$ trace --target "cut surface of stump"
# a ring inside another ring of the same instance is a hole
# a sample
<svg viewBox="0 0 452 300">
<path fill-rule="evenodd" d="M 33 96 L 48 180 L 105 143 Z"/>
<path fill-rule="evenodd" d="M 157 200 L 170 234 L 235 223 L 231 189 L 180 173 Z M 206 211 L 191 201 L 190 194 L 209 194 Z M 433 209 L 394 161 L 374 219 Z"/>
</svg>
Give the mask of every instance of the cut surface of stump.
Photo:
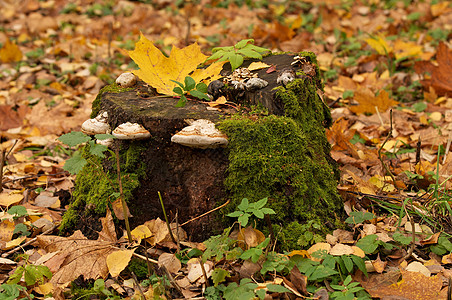
<svg viewBox="0 0 452 300">
<path fill-rule="evenodd" d="M 171 220 L 176 219 L 181 224 L 204 213 L 229 200 L 231 204 L 223 211 L 233 211 L 244 196 L 252 202 L 268 197 L 268 206 L 278 213 L 271 218 L 275 228 L 283 224 L 283 239 L 291 247 L 296 247 L 301 224 L 311 219 L 323 226 L 331 224 L 342 215 L 342 201 L 336 192 L 337 170 L 329 155 L 329 145 L 326 139 L 324 126 L 330 126 L 331 120 L 328 108 L 317 94 L 322 88 L 315 57 L 312 53 L 301 53 L 305 57 L 302 62 L 296 62 L 293 55 L 284 54 L 265 57 L 262 61 L 267 64 L 276 66 L 277 72 L 267 73 L 268 68 L 252 71 L 269 83 L 263 89 L 237 91 L 226 85 L 224 94 L 232 105 L 258 106 L 258 112 L 239 114 L 225 105 L 219 110 L 210 110 L 205 102 L 189 100 L 183 108 L 176 107 L 177 99 L 161 96 L 141 81 L 133 88 L 125 91 L 101 93 L 95 111 L 107 111 L 111 129 L 125 122 L 140 123 L 152 134 L 149 139 L 141 141 L 114 141 L 120 147 L 122 175 L 129 188 L 125 193 L 132 216 L 130 220 L 132 227 L 163 215 L 157 192 L 162 194 L 165 209 Z M 191 148 L 170 142 L 171 137 L 187 125 L 187 120 L 206 119 L 216 123 L 221 130 L 228 135 L 229 143 L 228 148 L 204 149 Z M 93 203 L 92 211 L 101 215 L 107 204 L 102 204 L 115 189 L 96 185 L 96 178 L 88 176 L 94 172 L 85 169 L 77 177 L 72 210 L 79 211 Z M 228 218 L 219 219 L 220 213 L 214 213 L 189 223 L 183 227 L 194 240 L 202 240 L 225 227 Z M 291 67 L 297 71 L 297 78 L 284 86 L 276 81 L 283 69 Z M 103 162 L 104 169 L 115 179 L 115 166 L 108 160 Z M 89 224 L 83 225 L 84 220 L 89 221 L 93 219 L 82 213 L 76 228 L 87 228 Z M 227 76 L 232 72 L 225 67 L 221 75 Z M 252 61 L 245 61 L 242 67 L 247 67 Z"/>
</svg>

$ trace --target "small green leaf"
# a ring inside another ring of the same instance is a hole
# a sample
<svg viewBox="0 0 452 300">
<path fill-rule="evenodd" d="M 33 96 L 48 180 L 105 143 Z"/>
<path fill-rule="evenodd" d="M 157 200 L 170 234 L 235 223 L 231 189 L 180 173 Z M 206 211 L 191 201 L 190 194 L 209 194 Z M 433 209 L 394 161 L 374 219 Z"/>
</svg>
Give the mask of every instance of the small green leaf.
<svg viewBox="0 0 452 300">
<path fill-rule="evenodd" d="M 244 60 L 243 56 L 242 56 L 238 54 L 234 54 L 229 57 L 230 65 L 231 63 L 232 70 L 234 70 L 241 66 Z"/>
<path fill-rule="evenodd" d="M 285 293 L 288 292 L 292 293 L 291 291 L 283 286 L 274 284 L 268 284 L 266 287 L 269 292 Z"/>
<path fill-rule="evenodd" d="M 353 263 L 350 257 L 346 256 L 347 255 L 342 255 L 342 258 L 344 262 L 344 264 L 349 274 L 350 273 L 353 271 Z"/>
<path fill-rule="evenodd" d="M 197 98 L 202 99 L 209 101 L 211 99 L 207 96 L 208 95 L 204 93 L 197 90 L 192 90 L 188 93 L 193 96 Z"/>
<path fill-rule="evenodd" d="M 254 207 L 258 209 L 262 208 L 267 204 L 268 198 L 266 198 L 268 197 L 264 198 L 256 202 L 255 201 Z"/>
<path fill-rule="evenodd" d="M 21 235 L 26 236 L 30 235 L 32 233 L 28 231 L 28 228 L 25 224 L 21 223 L 20 223 L 16 225 L 14 229 L 13 234 L 17 233 L 21 233 Z"/>
<path fill-rule="evenodd" d="M 188 76 L 186 77 L 185 78 L 185 82 L 184 80 L 185 84 L 185 91 L 189 91 L 195 88 L 196 84 L 195 80 L 192 77 Z"/>
<path fill-rule="evenodd" d="M 238 217 L 244 214 L 244 212 L 240 211 L 235 211 L 233 212 L 228 214 L 225 216 L 232 217 Z"/>
<path fill-rule="evenodd" d="M 347 286 L 351 283 L 352 279 L 351 275 L 348 275 L 346 279 L 345 279 L 343 284 L 346 286 Z"/>
<path fill-rule="evenodd" d="M 262 55 L 257 52 L 250 49 L 245 48 L 238 51 L 238 52 L 246 57 L 255 58 L 260 60 L 262 59 Z"/>
<path fill-rule="evenodd" d="M 76 151 L 71 158 L 66 161 L 64 166 L 63 169 L 71 173 L 72 174 L 76 174 L 82 170 L 85 165 L 86 165 L 87 161 L 85 158 L 83 158 L 79 151 Z"/>
<path fill-rule="evenodd" d="M 230 275 L 228 271 L 221 268 L 215 268 L 211 275 L 214 285 L 214 286 L 218 286 L 218 284 L 224 281 L 225 281 L 226 277 L 230 277 Z"/>
<path fill-rule="evenodd" d="M 427 107 L 427 104 L 424 102 L 418 102 L 414 104 L 413 103 L 412 107 L 415 112 L 420 112 L 424 111 Z"/>
<path fill-rule="evenodd" d="M 104 145 L 98 144 L 97 144 L 92 140 L 90 141 L 89 142 L 89 150 L 90 154 L 97 156 L 101 158 L 104 158 L 105 156 L 104 152 L 108 150 L 108 147 Z"/>
<path fill-rule="evenodd" d="M 101 140 L 112 139 L 116 139 L 114 138 L 116 137 L 111 134 L 96 134 L 95 137 L 96 139 Z"/>
<path fill-rule="evenodd" d="M 11 276 L 10 275 L 7 281 L 8 284 L 13 283 L 11 284 L 16 284 L 21 280 L 22 276 L 25 271 L 25 268 L 22 266 L 21 266 L 17 268 Z"/>
<path fill-rule="evenodd" d="M 183 90 L 179 87 L 174 87 L 173 90 L 173 92 L 179 95 L 183 95 L 184 94 Z"/>
<path fill-rule="evenodd" d="M 184 89 L 184 85 L 183 84 L 179 82 L 174 80 L 169 80 L 177 84 L 183 89 Z M 173 90 L 174 92 L 174 89 Z"/>
<path fill-rule="evenodd" d="M 350 257 L 361 272 L 363 272 L 367 277 L 367 270 L 365 264 L 364 259 L 355 255 L 350 255 Z"/>
<path fill-rule="evenodd" d="M 196 85 L 196 90 L 203 93 L 207 93 L 207 85 L 205 83 L 201 82 Z"/>
<path fill-rule="evenodd" d="M 262 208 L 261 211 L 265 214 L 276 214 L 274 210 L 270 208 Z"/>
<path fill-rule="evenodd" d="M 339 290 L 341 291 L 347 288 L 344 286 L 331 284 L 330 286 L 335 290 Z"/>
<path fill-rule="evenodd" d="M 264 218 L 264 213 L 260 210 L 257 210 L 253 211 L 253 213 L 257 218 L 262 219 Z"/>
<path fill-rule="evenodd" d="M 242 40 L 235 44 L 234 48 L 239 49 L 243 48 L 244 47 L 248 45 L 246 44 L 253 43 L 254 43 L 254 39 L 244 39 L 246 40 Z"/>
<path fill-rule="evenodd" d="M 15 216 L 13 217 L 20 217 L 27 216 L 28 214 L 27 210 L 24 206 L 18 205 L 11 207 L 7 212 L 8 214 L 13 215 Z"/>
<path fill-rule="evenodd" d="M 242 211 L 246 211 L 247 210 L 249 206 L 249 202 L 247 198 L 243 198 L 241 202 L 237 207 L 238 209 Z"/>
<path fill-rule="evenodd" d="M 70 147 L 73 147 L 83 143 L 85 143 L 92 139 L 91 138 L 85 134 L 81 132 L 75 131 L 62 135 L 57 139 Z"/>
<path fill-rule="evenodd" d="M 186 95 L 181 95 L 181 96 L 178 102 L 175 106 L 178 107 L 184 107 L 186 105 L 187 99 L 185 96 Z"/>
<path fill-rule="evenodd" d="M 245 213 L 238 218 L 238 222 L 240 223 L 242 227 L 246 227 L 247 223 L 248 225 L 249 216 L 251 216 L 247 213 Z"/>
<path fill-rule="evenodd" d="M 376 249 L 377 249 L 379 244 L 377 240 L 378 236 L 376 234 L 372 234 L 372 235 L 365 236 L 365 237 L 359 240 L 356 244 L 356 246 L 362 249 L 366 254 L 370 254 L 374 253 Z"/>
</svg>

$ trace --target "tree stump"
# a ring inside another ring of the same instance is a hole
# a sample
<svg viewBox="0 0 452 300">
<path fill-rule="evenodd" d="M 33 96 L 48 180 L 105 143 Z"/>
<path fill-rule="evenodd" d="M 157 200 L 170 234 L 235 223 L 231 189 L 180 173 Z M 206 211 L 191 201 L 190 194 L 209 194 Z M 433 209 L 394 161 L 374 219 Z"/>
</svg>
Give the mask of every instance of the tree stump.
<svg viewBox="0 0 452 300">
<path fill-rule="evenodd" d="M 330 149 L 323 129 L 331 124 L 330 111 L 319 96 L 322 86 L 314 53 L 299 53 L 299 58 L 294 60 L 295 55 L 286 54 L 266 56 L 262 61 L 267 64 L 276 66 L 277 72 L 267 73 L 267 68 L 254 71 L 258 77 L 267 81 L 269 86 L 251 91 L 239 91 L 226 87 L 224 92 L 228 100 L 244 107 L 259 107 L 258 112 L 238 114 L 233 109 L 210 110 L 204 102 L 189 100 L 184 108 L 176 108 L 177 99 L 157 95 L 155 91 L 140 81 L 132 89 L 113 92 L 100 92 L 98 99 L 93 106 L 93 117 L 100 111 L 107 111 L 109 116 L 108 122 L 112 129 L 125 122 L 141 123 L 151 134 L 151 139 L 140 141 L 115 141 L 115 145 L 121 148 L 121 166 L 125 184 L 125 193 L 132 216 L 130 220 L 132 227 L 163 215 L 158 196 L 160 191 L 169 219 L 177 218 L 180 224 L 207 212 L 228 200 L 232 201 L 222 213 L 213 213 L 189 223 L 184 228 L 193 240 L 202 240 L 226 226 L 227 220 L 222 224 L 221 217 L 224 211 L 233 211 L 244 196 L 252 202 L 269 197 L 268 205 L 278 213 L 272 217 L 273 226 L 285 228 L 279 239 L 286 243 L 287 248 L 295 248 L 305 221 L 315 220 L 324 230 L 342 216 L 342 201 L 336 190 L 338 170 L 330 156 Z M 66 229 L 98 229 L 93 225 L 94 215 L 103 215 L 106 207 L 105 201 L 115 189 L 93 173 L 87 165 L 77 177 L 73 203 L 66 216 Z M 227 148 L 207 149 L 196 149 L 172 143 L 170 138 L 187 125 L 186 119 L 207 119 L 216 123 L 219 128 L 228 135 L 229 143 Z M 276 80 L 283 70 L 292 66 L 297 73 L 297 78 L 284 86 Z M 106 158 L 103 162 L 104 170 L 111 175 L 111 181 L 115 181 L 115 164 Z M 225 66 L 222 75 L 226 76 L 232 72 Z M 244 61 L 243 67 L 247 67 L 253 60 Z M 79 219 L 72 219 L 77 214 Z"/>
</svg>

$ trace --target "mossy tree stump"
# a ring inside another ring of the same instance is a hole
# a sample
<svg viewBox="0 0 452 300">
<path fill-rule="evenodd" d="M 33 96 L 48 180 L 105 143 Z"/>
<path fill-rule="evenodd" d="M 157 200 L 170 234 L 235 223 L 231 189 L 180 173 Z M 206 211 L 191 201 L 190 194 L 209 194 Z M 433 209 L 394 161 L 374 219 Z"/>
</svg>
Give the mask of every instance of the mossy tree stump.
<svg viewBox="0 0 452 300">
<path fill-rule="evenodd" d="M 134 217 L 130 219 L 133 227 L 148 220 L 163 216 L 157 192 L 161 192 L 167 213 L 173 218 L 177 215 L 180 224 L 212 209 L 228 200 L 232 202 L 224 211 L 233 211 L 244 197 L 254 202 L 268 196 L 268 205 L 277 212 L 272 217 L 273 226 L 284 227 L 279 240 L 284 242 L 288 248 L 296 248 L 303 224 L 310 220 L 315 221 L 324 231 L 343 215 L 342 202 L 336 190 L 338 170 L 330 156 L 330 147 L 325 136 L 325 128 L 332 123 L 329 110 L 317 93 L 323 89 L 314 55 L 308 52 L 299 54 L 307 58 L 296 68 L 298 78 L 284 86 L 277 83 L 278 72 L 266 73 L 266 69 L 257 70 L 258 76 L 270 83 L 263 89 L 238 93 L 231 90 L 227 91 L 228 100 L 247 107 L 256 106 L 260 108 L 260 113 L 232 114 L 227 110 L 217 111 L 207 110 L 208 105 L 190 100 L 184 108 L 175 107 L 178 100 L 157 95 L 153 89 L 140 82 L 132 89 L 101 92 L 93 109 L 93 116 L 100 110 L 109 112 L 109 125 L 113 128 L 125 122 L 141 123 L 151 134 L 151 139 L 142 141 L 114 141 L 121 150 L 121 165 L 130 211 Z M 80 216 L 78 225 L 66 217 L 66 222 L 74 228 L 93 228 L 92 215 L 83 211 L 87 208 L 100 215 L 105 212 L 106 200 L 114 190 L 104 179 L 94 176 L 88 165 L 77 177 L 73 203 L 68 216 L 78 211 Z M 228 148 L 208 149 L 195 149 L 172 143 L 170 137 L 187 125 L 186 119 L 207 119 L 215 122 L 220 129 L 228 135 L 229 143 Z M 226 225 L 218 221 L 222 213 L 214 213 L 190 223 L 184 227 L 193 239 L 202 240 Z M 265 57 L 262 61 L 270 65 L 275 65 L 279 71 L 290 66 L 295 55 L 282 54 Z M 103 163 L 104 168 L 115 182 L 115 166 L 107 158 Z M 307 63 L 312 69 L 309 73 L 302 72 Z M 252 61 L 246 61 L 242 67 L 247 67 Z M 225 68 L 225 75 L 231 72 Z"/>
</svg>

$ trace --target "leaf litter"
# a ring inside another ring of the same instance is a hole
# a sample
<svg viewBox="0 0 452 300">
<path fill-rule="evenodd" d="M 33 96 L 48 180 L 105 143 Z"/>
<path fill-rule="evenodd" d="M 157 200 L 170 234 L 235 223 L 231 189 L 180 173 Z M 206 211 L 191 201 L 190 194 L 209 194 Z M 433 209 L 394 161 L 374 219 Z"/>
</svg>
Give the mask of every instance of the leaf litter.
<svg viewBox="0 0 452 300">
<path fill-rule="evenodd" d="M 0 106 L 1 150 L 8 153 L 2 175 L 0 243 L 4 258 L 26 250 L 30 263 L 47 265 L 53 273 L 49 290 L 41 285 L 40 296 L 50 292 L 57 298 L 63 296 L 63 287 L 81 275 L 86 279 L 106 278 L 120 274 L 137 251 L 134 247 L 147 243 L 153 247 L 148 253 L 171 273 L 186 298 L 200 296 L 206 284 L 200 262 L 193 258 L 181 264 L 164 220 L 153 220 L 134 229 L 135 244 L 126 249 L 122 238 L 117 239 L 111 216 L 106 215 L 98 240 L 89 240 L 79 232 L 69 237 L 48 235 L 61 220 L 61 213 L 67 207 L 74 178 L 61 169 L 68 154 L 55 139 L 61 134 L 78 129 L 90 113 L 91 104 L 101 87 L 130 67 L 131 61 L 122 49 L 138 38 L 138 28 L 145 28 L 139 42 L 149 44 L 145 36 L 159 42 L 151 56 L 146 56 L 138 44 L 128 52 L 138 65 L 137 75 L 151 83 L 161 79 L 161 85 L 155 87 L 159 92 L 171 95 L 175 80 L 181 81 L 189 74 L 198 81 L 214 79 L 219 69 L 194 70 L 207 56 L 201 54 L 214 46 L 233 45 L 242 39 L 255 38 L 256 44 L 284 51 L 312 50 L 316 52 L 325 81 L 325 99 L 332 107 L 334 125 L 326 132 L 332 147 L 332 157 L 338 161 L 342 172 L 339 189 L 343 196 L 345 209 L 355 222 L 347 230 L 337 229 L 322 243 L 315 243 L 307 250 L 296 250 L 284 257 L 300 257 L 323 263 L 323 258 L 311 256 L 318 248 L 336 257 L 355 255 L 370 258 L 365 264 L 368 278 L 358 269 L 352 276 L 374 298 L 394 296 L 412 299 L 446 299 L 452 248 L 446 234 L 451 232 L 447 207 L 450 197 L 452 166 L 452 155 L 449 150 L 452 130 L 452 106 L 450 76 L 451 46 L 443 37 L 452 12 L 449 2 L 398 4 L 387 11 L 384 2 L 376 1 L 374 9 L 360 3 L 351 7 L 341 6 L 340 0 L 312 4 L 301 14 L 282 5 L 272 4 L 264 9 L 232 5 L 228 8 L 204 7 L 199 15 L 189 13 L 198 6 L 179 7 L 161 2 L 153 6 L 140 3 L 118 2 L 117 6 L 96 6 L 90 2 L 84 3 L 26 1 L 18 5 L 6 0 L 2 5 L 2 23 L 9 31 L 0 35 L 0 73 L 3 79 L 0 83 Z M 251 277 L 262 269 L 262 262 L 221 260 L 210 259 L 202 266 L 215 282 L 239 282 L 240 277 Z M 305 288 L 312 283 L 303 268 L 293 267 L 288 274 L 269 275 L 263 285 L 282 284 L 299 297 L 313 294 Z M 258 245 L 266 238 L 259 230 L 248 227 L 239 232 L 244 250 Z M 17 267 L 5 259 L 0 280 L 4 283 Z M 394 208 L 376 218 L 361 218 L 353 213 L 382 212 L 381 206 Z M 206 245 L 186 242 L 180 236 L 180 242 L 186 250 L 205 251 Z M 137 287 L 124 281 L 123 286 L 115 288 L 126 295 L 126 285 L 131 286 L 131 294 L 139 294 Z M 420 32 L 419 23 L 429 27 L 427 35 L 410 36 L 410 32 Z M 191 66 L 177 63 L 186 54 L 194 58 Z M 26 208 L 22 215 L 8 211 L 18 204 Z M 354 40 L 359 30 L 371 34 Z M 29 235 L 16 231 L 24 223 Z M 428 190 L 435 182 L 440 184 L 441 190 Z M 209 105 L 221 107 L 225 101 L 221 99 Z M 150 64 L 150 57 L 158 59 L 164 63 Z M 145 292 L 154 295 L 158 289 L 154 286 Z M 305 15 L 321 21 L 310 24 Z M 285 292 L 267 294 L 274 299 Z M 395 242 L 400 248 L 385 249 Z M 150 65 L 156 65 L 158 72 L 153 74 Z M 171 44 L 181 47 L 170 52 Z M 161 76 L 174 70 L 177 74 Z M 415 250 L 406 258 L 412 245 Z M 309 26 L 318 26 L 316 30 L 309 30 Z M 171 54 L 166 58 L 160 50 Z M 185 28 L 188 19 L 191 31 Z M 52 35 L 54 43 L 47 42 Z M 394 178 L 385 169 L 386 164 Z M 415 189 L 426 190 L 419 194 Z"/>
</svg>

